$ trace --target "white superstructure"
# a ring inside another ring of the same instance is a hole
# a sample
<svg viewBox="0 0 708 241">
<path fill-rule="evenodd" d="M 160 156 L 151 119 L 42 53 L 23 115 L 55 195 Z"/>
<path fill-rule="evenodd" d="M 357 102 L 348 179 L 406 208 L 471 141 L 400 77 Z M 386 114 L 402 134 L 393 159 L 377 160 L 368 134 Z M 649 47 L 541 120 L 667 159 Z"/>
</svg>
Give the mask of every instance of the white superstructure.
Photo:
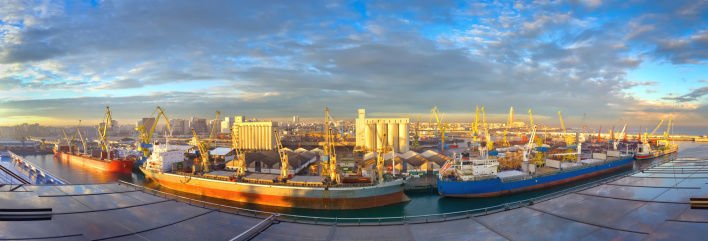
<svg viewBox="0 0 708 241">
<path fill-rule="evenodd" d="M 146 169 L 151 170 L 165 172 L 172 170 L 172 164 L 175 163 L 180 162 L 184 160 L 184 150 L 179 148 L 172 148 L 168 145 L 161 146 L 158 142 L 154 144 L 152 153 L 145 163 Z"/>
</svg>

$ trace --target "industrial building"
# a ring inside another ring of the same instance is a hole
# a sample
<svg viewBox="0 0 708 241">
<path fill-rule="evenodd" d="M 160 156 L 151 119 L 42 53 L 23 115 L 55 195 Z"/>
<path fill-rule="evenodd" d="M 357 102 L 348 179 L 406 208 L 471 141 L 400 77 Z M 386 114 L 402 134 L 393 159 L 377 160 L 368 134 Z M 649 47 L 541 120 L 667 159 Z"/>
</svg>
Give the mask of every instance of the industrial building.
<svg viewBox="0 0 708 241">
<path fill-rule="evenodd" d="M 266 121 L 258 122 L 245 122 L 245 116 L 236 116 L 233 126 L 234 134 L 237 139 L 241 149 L 246 150 L 273 150 L 276 144 L 274 130 L 277 126 L 277 122 Z"/>
<path fill-rule="evenodd" d="M 372 151 L 381 150 L 385 142 L 386 144 L 392 148 L 394 152 L 400 153 L 409 152 L 409 118 L 365 118 L 365 109 L 359 109 L 359 115 L 356 121 L 356 150 Z"/>
</svg>

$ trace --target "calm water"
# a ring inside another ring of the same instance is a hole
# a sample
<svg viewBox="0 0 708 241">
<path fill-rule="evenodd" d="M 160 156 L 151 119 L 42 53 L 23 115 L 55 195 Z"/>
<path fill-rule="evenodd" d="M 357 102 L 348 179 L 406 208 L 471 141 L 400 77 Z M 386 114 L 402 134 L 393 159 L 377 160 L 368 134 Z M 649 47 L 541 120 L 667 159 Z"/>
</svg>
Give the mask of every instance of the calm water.
<svg viewBox="0 0 708 241">
<path fill-rule="evenodd" d="M 93 169 L 74 166 L 57 158 L 53 155 L 37 155 L 24 157 L 29 161 L 73 184 L 83 184 L 116 182 L 120 180 L 179 195 L 201 200 L 233 206 L 266 211 L 311 216 L 348 217 L 365 217 L 406 216 L 449 212 L 488 207 L 501 204 L 540 196 L 605 177 L 630 172 L 629 170 L 548 189 L 528 192 L 500 197 L 471 199 L 451 198 L 444 198 L 434 193 L 423 192 L 407 193 L 412 201 L 404 203 L 375 208 L 346 211 L 331 211 L 288 208 L 242 203 L 206 197 L 179 192 L 165 188 L 161 188 L 157 183 L 151 180 L 146 180 L 145 176 L 135 168 L 131 174 L 120 174 L 97 171 Z M 670 157 L 666 156 L 651 160 L 635 161 L 634 169 L 645 167 L 654 163 L 666 161 L 675 157 L 687 157 L 708 158 L 708 143 L 678 142 L 680 146 L 679 152 L 674 154 Z M 9 158 L 2 158 L 2 162 L 10 162 Z"/>
</svg>

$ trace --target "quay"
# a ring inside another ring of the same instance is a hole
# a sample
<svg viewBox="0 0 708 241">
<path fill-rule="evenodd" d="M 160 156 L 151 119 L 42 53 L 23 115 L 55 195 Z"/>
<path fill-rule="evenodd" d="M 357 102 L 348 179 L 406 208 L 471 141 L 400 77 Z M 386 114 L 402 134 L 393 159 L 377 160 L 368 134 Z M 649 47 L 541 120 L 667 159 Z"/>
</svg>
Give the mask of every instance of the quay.
<svg viewBox="0 0 708 241">
<path fill-rule="evenodd" d="M 164 193 L 125 182 L 87 185 L 24 185 L 13 190 L 0 186 L 0 239 L 97 240 L 414 240 L 638 240 L 704 240 L 708 233 L 708 210 L 702 209 L 700 203 L 708 198 L 708 161 L 691 158 L 679 158 L 641 171 L 610 177 L 545 196 L 487 208 L 448 213 L 413 216 L 370 218 L 338 218 L 301 216 L 258 211 L 213 204 Z"/>
</svg>

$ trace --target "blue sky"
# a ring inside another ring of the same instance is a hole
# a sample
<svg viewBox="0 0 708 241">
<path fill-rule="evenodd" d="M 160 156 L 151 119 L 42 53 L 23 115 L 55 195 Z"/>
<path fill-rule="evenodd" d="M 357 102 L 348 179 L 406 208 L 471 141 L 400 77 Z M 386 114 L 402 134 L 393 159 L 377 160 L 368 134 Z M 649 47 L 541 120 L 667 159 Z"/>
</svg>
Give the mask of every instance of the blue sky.
<svg viewBox="0 0 708 241">
<path fill-rule="evenodd" d="M 563 111 L 565 121 L 578 125 L 584 113 L 588 114 L 586 122 L 593 125 L 611 124 L 620 118 L 631 125 L 652 125 L 672 114 L 679 125 L 705 126 L 703 119 L 708 118 L 708 61 L 708 3 L 704 1 L 606 1 L 601 0 L 553 1 L 250 1 L 1 1 L 0 7 L 0 126 L 18 123 L 69 124 L 79 119 L 99 121 L 107 104 L 114 112 L 114 119 L 127 122 L 149 115 L 158 105 L 165 108 L 170 118 L 209 117 L 218 109 L 225 116 L 242 115 L 264 119 L 285 119 L 297 114 L 303 118 L 321 118 L 324 107 L 329 107 L 335 118 L 353 120 L 358 108 L 366 108 L 369 115 L 428 118 L 430 108 L 437 106 L 450 122 L 471 122 L 475 106 L 486 106 L 490 121 L 503 121 L 512 105 L 519 120 L 527 121 L 526 110 L 533 109 L 535 119 L 552 125 L 558 123 L 557 111 Z"/>
</svg>

